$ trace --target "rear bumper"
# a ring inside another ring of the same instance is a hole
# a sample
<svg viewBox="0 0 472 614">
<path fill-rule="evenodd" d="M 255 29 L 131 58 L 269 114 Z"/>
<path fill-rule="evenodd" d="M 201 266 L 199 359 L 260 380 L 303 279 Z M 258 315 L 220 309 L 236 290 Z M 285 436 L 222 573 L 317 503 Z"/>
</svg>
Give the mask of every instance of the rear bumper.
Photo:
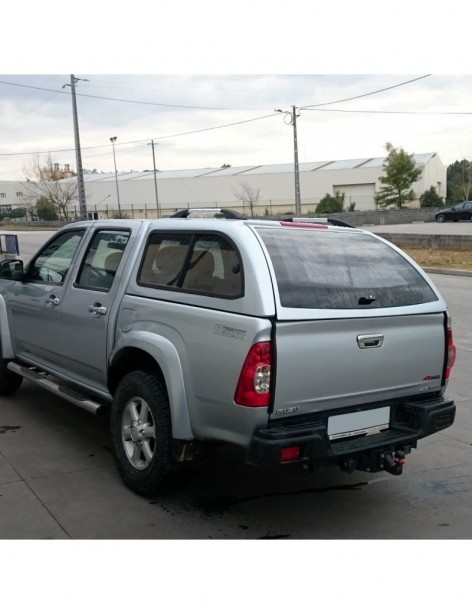
<svg viewBox="0 0 472 614">
<path fill-rule="evenodd" d="M 451 426 L 454 422 L 456 407 L 452 400 L 441 398 L 432 400 L 398 403 L 393 405 L 390 429 L 371 435 L 331 441 L 327 433 L 327 424 L 328 416 L 321 415 L 309 422 L 270 426 L 256 431 L 248 449 L 247 461 L 258 466 L 278 466 L 286 464 L 281 458 L 281 449 L 300 446 L 300 456 L 294 462 L 301 463 L 320 468 L 337 464 L 349 471 L 356 469 L 374 472 L 386 469 L 385 458 L 390 457 L 399 451 L 405 454 L 415 447 L 418 440 Z"/>
</svg>

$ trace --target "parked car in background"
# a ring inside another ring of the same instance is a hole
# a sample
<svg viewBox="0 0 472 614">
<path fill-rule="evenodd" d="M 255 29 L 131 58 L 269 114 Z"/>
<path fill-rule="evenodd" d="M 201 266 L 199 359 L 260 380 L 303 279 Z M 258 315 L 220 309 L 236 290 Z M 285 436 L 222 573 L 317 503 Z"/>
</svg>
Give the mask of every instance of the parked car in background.
<svg viewBox="0 0 472 614">
<path fill-rule="evenodd" d="M 437 222 L 441 223 L 447 221 L 452 221 L 456 222 L 462 220 L 472 220 L 472 201 L 463 201 L 449 208 L 443 209 L 438 212 L 435 217 Z"/>
</svg>

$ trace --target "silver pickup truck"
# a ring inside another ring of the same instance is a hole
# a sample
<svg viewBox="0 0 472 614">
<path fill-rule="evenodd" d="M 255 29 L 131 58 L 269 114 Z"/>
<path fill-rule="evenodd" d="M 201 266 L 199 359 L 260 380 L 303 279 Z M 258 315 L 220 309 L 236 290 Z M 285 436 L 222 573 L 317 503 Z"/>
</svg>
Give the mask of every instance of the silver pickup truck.
<svg viewBox="0 0 472 614">
<path fill-rule="evenodd" d="M 159 220 L 114 220 L 72 223 L 58 231 L 26 266 L 17 258 L 0 263 L 0 394 L 14 393 L 25 377 L 92 412 L 108 412 L 116 465 L 125 484 L 141 496 L 153 496 L 180 461 L 195 459 L 209 442 L 227 442 L 245 447 L 248 462 L 265 467 L 295 463 L 314 469 L 339 466 L 342 470 L 401 473 L 406 456 L 419 440 L 453 424 L 456 404 L 443 396 L 456 354 L 446 304 L 424 272 L 398 248 L 367 231 L 314 222 L 200 218 L 190 215 Z"/>
</svg>

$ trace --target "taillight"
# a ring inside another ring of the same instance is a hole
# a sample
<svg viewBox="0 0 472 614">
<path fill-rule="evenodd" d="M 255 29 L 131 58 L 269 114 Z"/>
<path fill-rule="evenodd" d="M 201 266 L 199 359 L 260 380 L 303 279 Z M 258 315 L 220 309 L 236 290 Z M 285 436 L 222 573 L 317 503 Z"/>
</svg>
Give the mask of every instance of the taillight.
<svg viewBox="0 0 472 614">
<path fill-rule="evenodd" d="M 270 405 L 270 381 L 272 357 L 272 345 L 270 341 L 256 343 L 251 348 L 245 360 L 239 379 L 235 395 L 235 404 L 251 407 L 260 407 Z"/>
<path fill-rule="evenodd" d="M 456 347 L 454 344 L 454 340 L 452 336 L 452 328 L 447 328 L 447 350 L 446 365 L 444 371 L 444 378 L 448 380 L 451 373 L 451 369 L 456 361 Z"/>
<path fill-rule="evenodd" d="M 451 370 L 455 363 L 456 357 L 456 348 L 454 344 L 453 337 L 452 329 L 448 327 L 447 332 L 447 356 L 444 374 L 445 379 L 449 379 L 450 374 Z"/>
</svg>

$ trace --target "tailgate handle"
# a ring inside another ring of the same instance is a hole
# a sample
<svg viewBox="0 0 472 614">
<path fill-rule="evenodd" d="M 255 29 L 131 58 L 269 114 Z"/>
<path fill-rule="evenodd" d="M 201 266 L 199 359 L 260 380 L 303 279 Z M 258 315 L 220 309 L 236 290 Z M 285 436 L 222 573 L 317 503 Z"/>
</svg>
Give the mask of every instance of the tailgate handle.
<svg viewBox="0 0 472 614">
<path fill-rule="evenodd" d="M 357 342 L 360 349 L 366 349 L 379 348 L 383 346 L 384 338 L 384 334 L 368 334 L 364 335 L 357 335 Z"/>
</svg>

